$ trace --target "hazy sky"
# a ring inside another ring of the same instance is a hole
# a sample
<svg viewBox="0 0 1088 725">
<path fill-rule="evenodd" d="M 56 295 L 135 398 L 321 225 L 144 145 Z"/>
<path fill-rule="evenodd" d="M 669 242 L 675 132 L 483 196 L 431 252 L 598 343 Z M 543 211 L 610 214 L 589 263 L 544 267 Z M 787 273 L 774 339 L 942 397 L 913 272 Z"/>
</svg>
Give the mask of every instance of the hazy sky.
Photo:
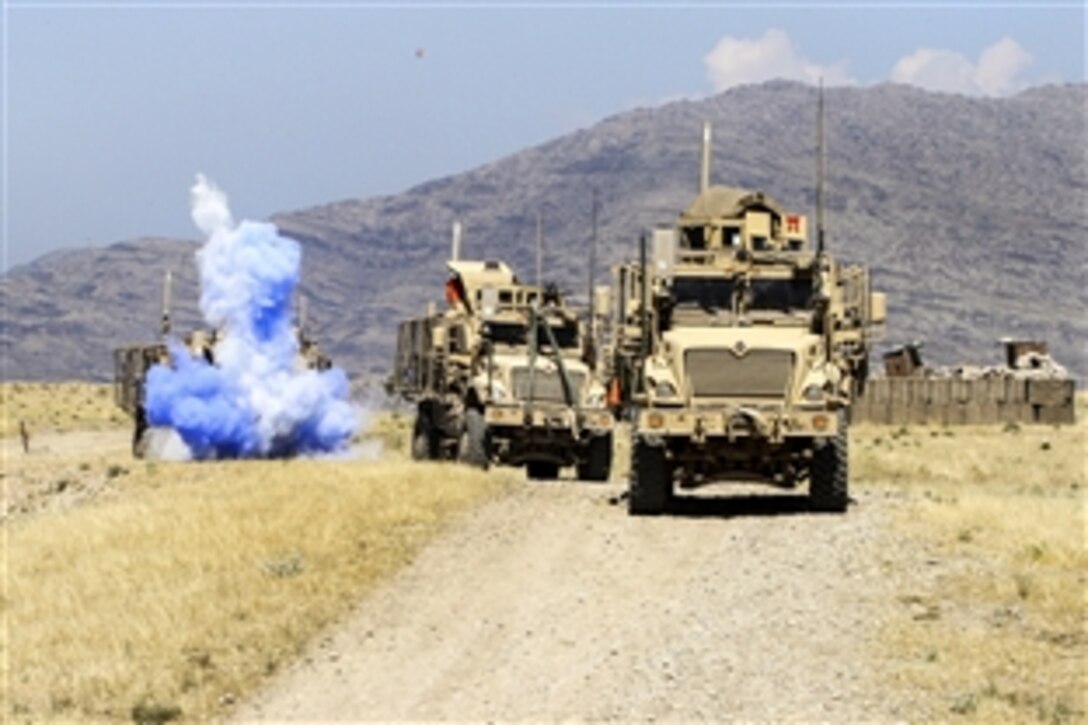
<svg viewBox="0 0 1088 725">
<path fill-rule="evenodd" d="M 861 3 L 476 3 L 97 3 L 24 1 L 3 3 L 4 270 L 61 247 L 105 244 L 139 235 L 199 236 L 188 215 L 188 191 L 198 170 L 213 178 L 229 194 L 236 216 L 253 218 L 340 199 L 394 193 L 429 179 L 463 171 L 631 108 L 709 95 L 734 85 L 780 77 L 863 86 L 893 80 L 948 92 L 1003 96 L 1040 83 L 1085 81 L 1085 8 L 1083 2 L 1041 4 Z"/>
</svg>

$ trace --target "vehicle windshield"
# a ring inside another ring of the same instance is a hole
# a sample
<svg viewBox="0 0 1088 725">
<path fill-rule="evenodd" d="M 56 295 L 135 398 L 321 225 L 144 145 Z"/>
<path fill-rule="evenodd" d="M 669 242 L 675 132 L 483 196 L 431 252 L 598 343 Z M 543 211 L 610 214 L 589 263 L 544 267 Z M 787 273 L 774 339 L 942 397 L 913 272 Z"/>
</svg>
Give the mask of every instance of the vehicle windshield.
<svg viewBox="0 0 1088 725">
<path fill-rule="evenodd" d="M 805 278 L 800 279 L 791 278 L 789 279 L 757 279 L 751 281 L 750 290 L 748 298 L 747 309 L 753 311 L 790 312 L 809 308 L 813 292 L 812 280 Z"/>
<path fill-rule="evenodd" d="M 526 325 L 520 323 L 498 322 L 490 322 L 488 326 L 490 334 L 490 339 L 497 344 L 515 346 L 527 344 L 527 332 Z"/>
<path fill-rule="evenodd" d="M 732 303 L 735 286 L 734 280 L 726 278 L 679 277 L 674 278 L 672 285 L 672 297 L 676 308 L 700 309 L 708 311 L 731 311 Z"/>
<path fill-rule="evenodd" d="M 810 277 L 777 279 L 733 277 L 693 277 L 677 276 L 672 281 L 670 304 L 663 309 L 661 321 L 662 329 L 670 329 L 679 315 L 685 324 L 731 325 L 736 323 L 735 313 L 746 319 L 750 316 L 758 321 L 776 324 L 793 324 L 810 316 L 813 293 L 813 281 Z"/>
<path fill-rule="evenodd" d="M 561 324 L 552 323 L 551 329 L 558 346 L 563 349 L 570 349 L 578 347 L 579 343 L 578 334 L 578 325 L 574 322 L 568 322 Z M 548 337 L 546 332 L 542 326 L 539 331 L 538 340 L 538 344 L 542 345 L 549 344 Z"/>
<path fill-rule="evenodd" d="M 491 341 L 496 344 L 512 346 L 523 346 L 528 344 L 528 325 L 518 322 L 491 322 L 489 325 Z M 577 348 L 579 344 L 577 322 L 567 322 L 560 324 L 552 322 L 551 329 L 557 345 L 563 349 Z M 537 343 L 542 346 L 550 344 L 546 330 L 541 326 L 538 331 L 538 338 Z"/>
</svg>

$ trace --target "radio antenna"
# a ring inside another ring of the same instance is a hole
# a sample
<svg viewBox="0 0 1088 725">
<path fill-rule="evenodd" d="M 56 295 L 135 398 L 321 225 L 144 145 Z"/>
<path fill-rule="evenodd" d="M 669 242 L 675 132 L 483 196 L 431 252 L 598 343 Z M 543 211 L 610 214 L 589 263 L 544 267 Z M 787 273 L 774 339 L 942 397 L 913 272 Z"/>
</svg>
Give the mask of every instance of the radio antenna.
<svg viewBox="0 0 1088 725">
<path fill-rule="evenodd" d="M 595 357 L 596 341 L 596 314 L 594 289 L 595 281 L 598 234 L 599 196 L 598 190 L 595 186 L 592 191 L 591 234 L 589 254 L 588 285 L 588 307 L 589 311 L 588 328 L 589 338 L 593 348 L 593 353 Z"/>
<path fill-rule="evenodd" d="M 816 199 L 817 254 L 823 254 L 825 250 L 824 195 L 825 191 L 826 159 L 826 151 L 825 108 L 823 79 L 821 76 L 819 85 L 817 122 Z"/>
<path fill-rule="evenodd" d="M 543 273 L 542 266 L 543 256 L 542 213 L 538 210 L 536 214 L 536 238 L 535 261 L 536 283 L 539 287 L 543 285 L 543 281 L 542 277 Z"/>
<path fill-rule="evenodd" d="M 710 185 L 712 154 L 712 127 L 710 121 L 704 121 L 703 134 L 701 163 L 700 170 L 700 193 L 706 192 Z"/>
</svg>

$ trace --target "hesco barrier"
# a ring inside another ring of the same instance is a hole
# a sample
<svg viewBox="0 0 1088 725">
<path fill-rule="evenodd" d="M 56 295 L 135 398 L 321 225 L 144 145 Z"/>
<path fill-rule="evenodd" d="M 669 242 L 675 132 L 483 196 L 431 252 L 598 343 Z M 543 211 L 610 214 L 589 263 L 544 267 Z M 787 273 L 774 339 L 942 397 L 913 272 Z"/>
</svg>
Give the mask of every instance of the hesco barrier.
<svg viewBox="0 0 1088 725">
<path fill-rule="evenodd" d="M 1071 424 L 1075 422 L 1075 380 L 1023 379 L 1003 376 L 975 379 L 905 377 L 869 379 L 864 395 L 855 401 L 852 411 L 853 421 L 881 424 L 918 424 L 963 425 L 1005 423 Z"/>
</svg>

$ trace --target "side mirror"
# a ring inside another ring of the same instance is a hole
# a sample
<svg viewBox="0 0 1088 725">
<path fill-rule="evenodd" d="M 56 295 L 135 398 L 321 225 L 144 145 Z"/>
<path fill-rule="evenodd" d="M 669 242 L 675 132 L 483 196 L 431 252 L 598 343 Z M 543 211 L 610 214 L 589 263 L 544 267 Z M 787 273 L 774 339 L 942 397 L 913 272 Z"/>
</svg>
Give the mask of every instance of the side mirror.
<svg viewBox="0 0 1088 725">
<path fill-rule="evenodd" d="M 610 316 L 611 312 L 611 290 L 609 286 L 605 285 L 599 285 L 594 288 L 594 308 L 598 316 Z"/>
<path fill-rule="evenodd" d="M 431 336 L 433 348 L 439 350 L 444 350 L 447 348 L 448 340 L 448 335 L 445 327 L 436 327 L 432 330 L 432 334 Z"/>
<path fill-rule="evenodd" d="M 875 292 L 870 294 L 870 322 L 873 324 L 884 324 L 886 321 L 886 294 Z"/>
<path fill-rule="evenodd" d="M 672 278 L 676 254 L 678 234 L 676 229 L 669 228 L 667 229 L 654 229 L 652 233 L 652 256 L 655 275 L 660 278 L 668 279 Z"/>
<path fill-rule="evenodd" d="M 498 290 L 493 287 L 483 287 L 480 291 L 480 304 L 482 316 L 486 319 L 493 317 L 498 310 L 499 298 Z"/>
</svg>

